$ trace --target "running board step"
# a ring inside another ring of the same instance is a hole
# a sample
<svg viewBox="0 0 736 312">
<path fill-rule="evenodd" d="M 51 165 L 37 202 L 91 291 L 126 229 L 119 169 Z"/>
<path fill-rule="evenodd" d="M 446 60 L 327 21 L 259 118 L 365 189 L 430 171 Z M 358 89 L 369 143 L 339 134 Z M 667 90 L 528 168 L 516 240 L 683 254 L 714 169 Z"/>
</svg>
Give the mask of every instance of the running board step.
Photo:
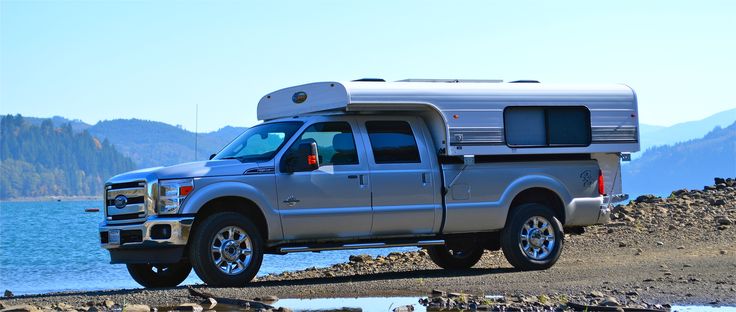
<svg viewBox="0 0 736 312">
<path fill-rule="evenodd" d="M 333 250 L 365 249 L 370 248 L 404 247 L 419 246 L 444 245 L 446 241 L 442 240 L 423 240 L 425 241 L 394 243 L 383 243 L 379 242 L 373 243 L 362 243 L 348 244 L 333 246 L 316 246 L 312 247 L 308 246 L 288 247 L 284 247 L 280 248 L 280 252 L 284 253 L 303 252 L 311 252 Z"/>
</svg>

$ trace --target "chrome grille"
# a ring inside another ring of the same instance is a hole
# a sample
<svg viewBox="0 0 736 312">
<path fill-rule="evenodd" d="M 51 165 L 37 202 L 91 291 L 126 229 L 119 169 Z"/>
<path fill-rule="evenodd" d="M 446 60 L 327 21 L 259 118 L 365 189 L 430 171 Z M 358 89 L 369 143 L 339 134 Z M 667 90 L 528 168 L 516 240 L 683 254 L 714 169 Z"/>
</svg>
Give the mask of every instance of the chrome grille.
<svg viewBox="0 0 736 312">
<path fill-rule="evenodd" d="M 106 186 L 105 195 L 106 218 L 108 223 L 112 224 L 117 223 L 126 223 L 144 221 L 147 213 L 146 188 L 146 183 L 143 181 L 136 181 L 132 182 L 112 184 Z M 115 205 L 116 197 L 123 195 L 126 200 L 126 204 L 120 208 Z"/>
</svg>

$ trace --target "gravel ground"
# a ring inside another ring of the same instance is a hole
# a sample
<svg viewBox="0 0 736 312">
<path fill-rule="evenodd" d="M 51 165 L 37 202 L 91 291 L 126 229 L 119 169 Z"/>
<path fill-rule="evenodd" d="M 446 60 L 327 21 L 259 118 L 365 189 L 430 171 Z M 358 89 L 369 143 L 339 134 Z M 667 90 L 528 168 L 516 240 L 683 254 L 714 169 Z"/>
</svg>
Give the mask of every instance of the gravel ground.
<svg viewBox="0 0 736 312">
<path fill-rule="evenodd" d="M 583 235 L 567 235 L 562 256 L 555 266 L 545 271 L 523 272 L 514 270 L 506 261 L 500 251 L 488 252 L 474 268 L 460 271 L 441 270 L 431 262 L 424 251 L 391 254 L 385 257 L 351 256 L 348 262 L 329 267 L 265 276 L 242 288 L 214 288 L 198 285 L 193 288 L 221 300 L 232 300 L 236 303 L 269 295 L 286 298 L 413 296 L 429 296 L 432 291 L 463 294 L 465 299 L 452 302 L 469 304 L 467 299 L 481 298 L 485 295 L 501 295 L 500 302 L 491 302 L 493 307 L 519 305 L 543 308 L 564 308 L 568 302 L 593 305 L 618 303 L 629 307 L 648 308 L 667 308 L 668 304 L 736 305 L 736 183 L 732 180 L 716 179 L 716 185 L 700 190 L 677 190 L 668 198 L 642 196 L 628 205 L 615 207 L 613 221 L 607 225 L 590 227 Z M 150 290 L 118 290 L 43 294 L 0 299 L 0 307 L 28 304 L 47 310 L 89 310 L 90 305 L 105 311 L 105 299 L 118 303 L 170 306 L 203 300 L 184 287 L 170 289 Z M 443 300 L 446 305 L 452 298 L 439 296 Z"/>
</svg>

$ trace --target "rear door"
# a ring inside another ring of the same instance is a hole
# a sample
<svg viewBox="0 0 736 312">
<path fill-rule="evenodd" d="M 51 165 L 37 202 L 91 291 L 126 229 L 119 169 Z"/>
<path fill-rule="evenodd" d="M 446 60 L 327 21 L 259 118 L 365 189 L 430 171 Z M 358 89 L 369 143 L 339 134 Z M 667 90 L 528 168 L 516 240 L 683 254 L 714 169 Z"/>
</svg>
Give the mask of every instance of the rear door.
<svg viewBox="0 0 736 312">
<path fill-rule="evenodd" d="M 435 174 L 433 159 L 425 142 L 426 129 L 418 118 L 365 116 L 358 119 L 370 169 L 373 214 L 372 235 L 377 236 L 419 234 L 429 234 L 439 227 L 441 207 L 434 190 L 439 186 L 439 179 Z"/>
<path fill-rule="evenodd" d="M 295 151 L 300 143 L 317 142 L 320 167 L 313 171 L 287 173 L 277 172 L 276 179 L 279 206 L 285 238 L 289 240 L 358 237 L 369 236 L 371 225 L 371 203 L 367 160 L 363 150 L 356 147 L 362 145 L 361 137 L 355 135 L 355 122 L 348 117 L 336 117 L 329 120 L 318 121 L 306 126 L 305 130 L 301 133 L 281 158 L 288 157 L 290 151 Z"/>
</svg>

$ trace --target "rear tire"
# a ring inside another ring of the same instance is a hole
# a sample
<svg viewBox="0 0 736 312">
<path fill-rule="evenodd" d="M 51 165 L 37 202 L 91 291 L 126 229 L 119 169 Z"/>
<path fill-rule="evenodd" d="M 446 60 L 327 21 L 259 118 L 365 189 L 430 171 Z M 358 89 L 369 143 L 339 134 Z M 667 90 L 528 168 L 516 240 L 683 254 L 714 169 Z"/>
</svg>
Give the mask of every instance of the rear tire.
<svg viewBox="0 0 736 312">
<path fill-rule="evenodd" d="M 176 264 L 127 264 L 128 272 L 135 281 L 146 288 L 161 288 L 174 287 L 178 285 L 186 279 L 191 271 L 192 267 L 188 262 L 184 261 Z"/>
<path fill-rule="evenodd" d="M 475 265 L 481 258 L 484 252 L 484 248 L 481 246 L 465 246 L 461 248 L 451 248 L 446 245 L 441 245 L 439 246 L 428 246 L 427 250 L 431 260 L 441 268 L 453 270 L 460 269 L 468 269 Z"/>
<path fill-rule="evenodd" d="M 263 242 L 257 227 L 244 215 L 233 212 L 224 212 L 211 215 L 200 224 L 197 228 L 190 246 L 189 253 L 195 272 L 208 286 L 223 287 L 243 286 L 254 278 L 260 268 L 263 257 Z"/>
<path fill-rule="evenodd" d="M 514 207 L 506 226 L 502 232 L 501 245 L 504 255 L 510 264 L 520 270 L 545 270 L 555 264 L 562 252 L 564 241 L 564 234 L 562 225 L 553 211 L 544 205 L 536 203 L 528 203 Z"/>
</svg>

